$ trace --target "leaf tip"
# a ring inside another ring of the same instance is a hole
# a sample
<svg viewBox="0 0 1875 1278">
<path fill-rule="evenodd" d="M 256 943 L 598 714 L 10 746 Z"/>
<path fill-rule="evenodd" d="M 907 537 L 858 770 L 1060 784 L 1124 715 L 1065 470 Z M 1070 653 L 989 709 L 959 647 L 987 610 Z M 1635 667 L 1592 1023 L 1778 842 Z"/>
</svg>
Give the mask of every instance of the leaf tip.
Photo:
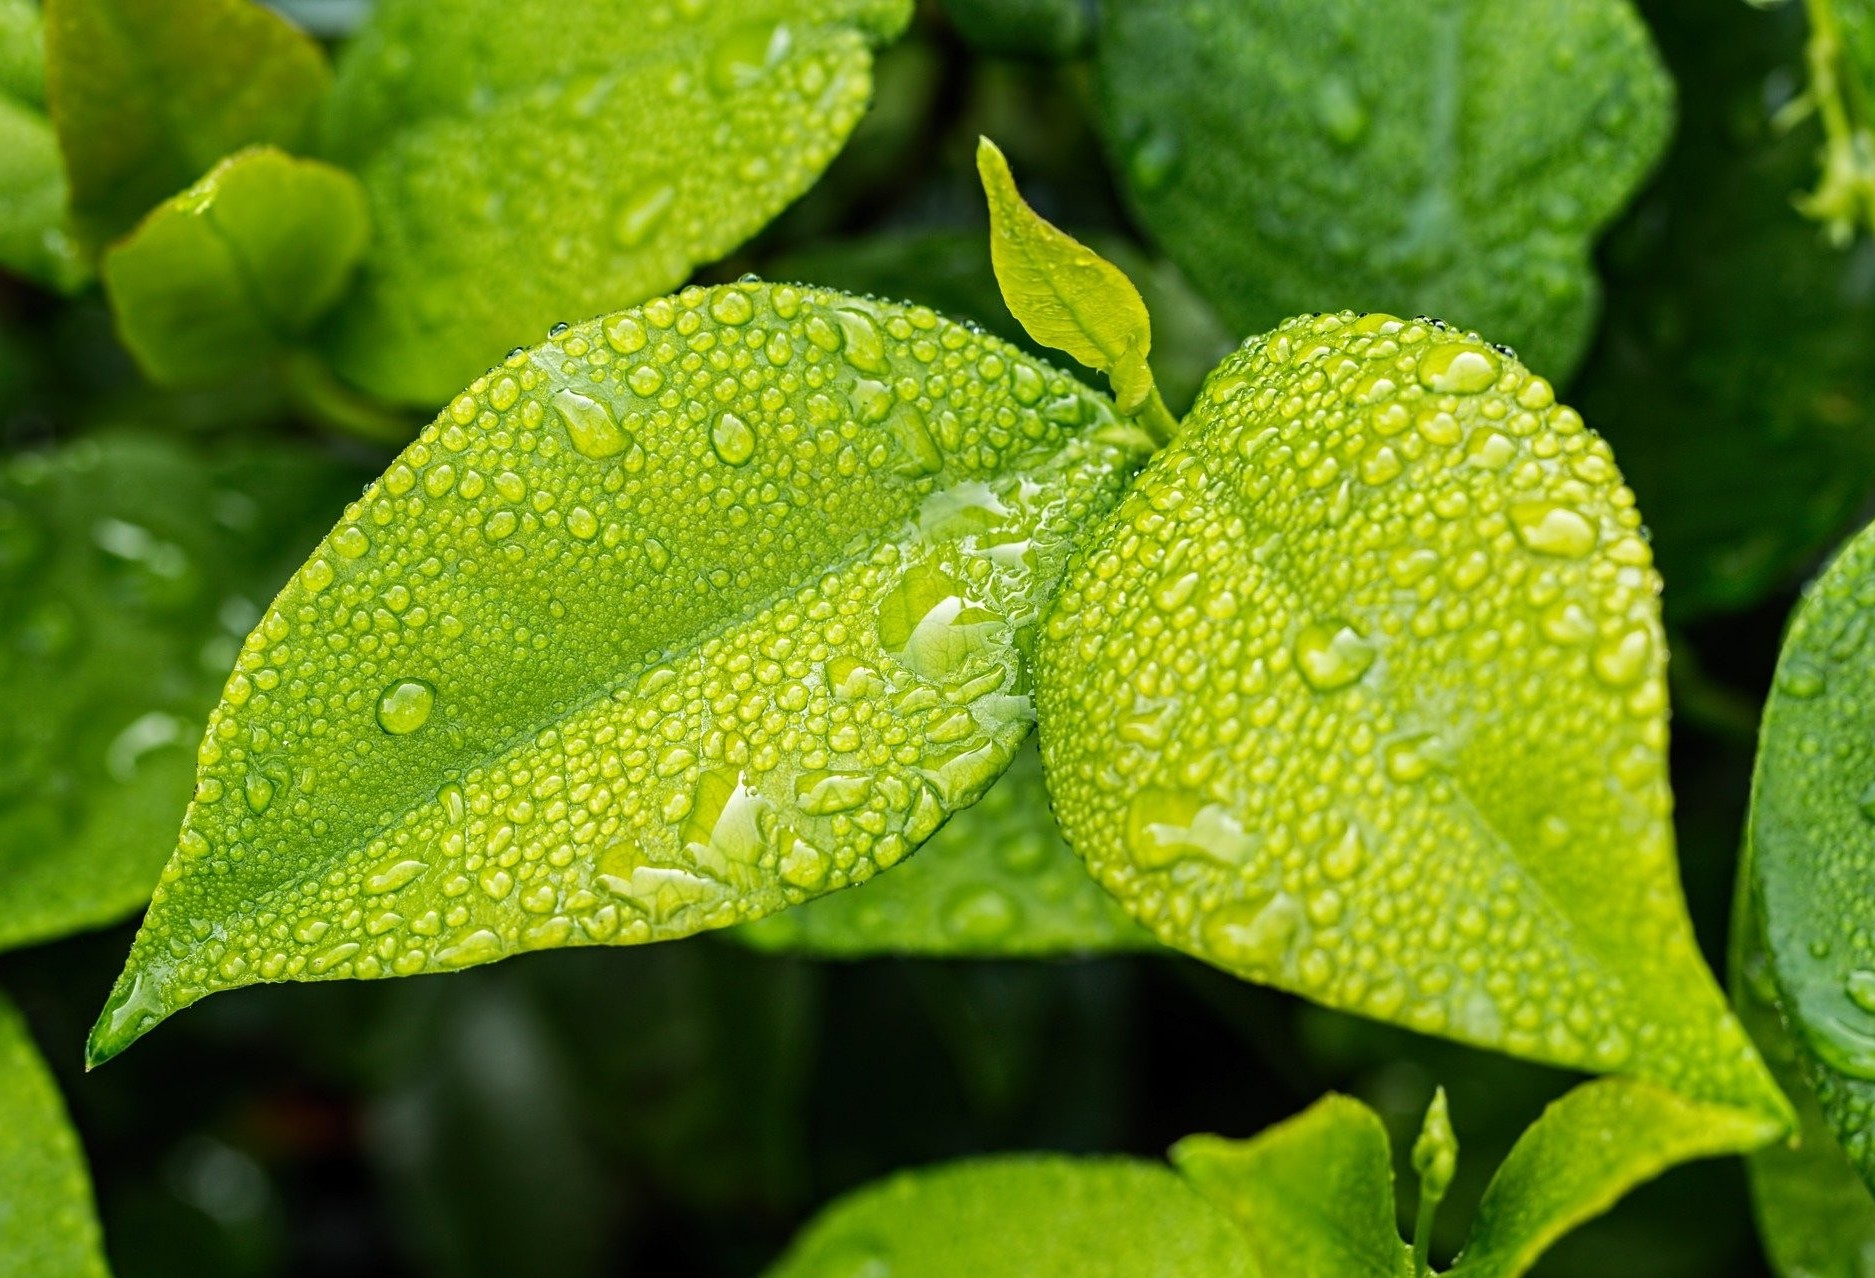
<svg viewBox="0 0 1875 1278">
<path fill-rule="evenodd" d="M 96 1022 L 87 1036 L 84 1065 L 88 1072 L 114 1058 L 182 1005 L 170 996 L 169 983 L 162 974 L 138 965 L 134 956 L 116 982 Z"/>
</svg>

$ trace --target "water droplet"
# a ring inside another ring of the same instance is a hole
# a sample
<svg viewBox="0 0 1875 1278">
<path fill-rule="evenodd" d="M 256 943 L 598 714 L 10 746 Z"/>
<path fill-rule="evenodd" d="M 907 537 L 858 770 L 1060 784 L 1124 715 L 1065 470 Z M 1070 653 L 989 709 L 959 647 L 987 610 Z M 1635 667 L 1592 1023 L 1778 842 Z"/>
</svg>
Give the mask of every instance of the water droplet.
<svg viewBox="0 0 1875 1278">
<path fill-rule="evenodd" d="M 1371 667 L 1376 655 L 1374 647 L 1357 631 L 1344 623 L 1308 624 L 1298 634 L 1294 648 L 1296 666 L 1305 681 L 1318 692 L 1334 691 L 1354 683 Z"/>
<path fill-rule="evenodd" d="M 1865 970 L 1857 970 L 1852 972 L 1845 982 L 1845 993 L 1849 999 L 1865 1012 L 1875 1016 L 1875 971 Z"/>
<path fill-rule="evenodd" d="M 1614 687 L 1625 687 L 1637 681 L 1647 673 L 1650 667 L 1653 648 L 1651 636 L 1645 629 L 1634 629 L 1598 649 L 1592 663 L 1595 674 L 1603 681 Z"/>
<path fill-rule="evenodd" d="M 845 359 L 856 368 L 869 373 L 884 373 L 890 370 L 882 335 L 871 317 L 859 311 L 842 308 L 833 313 L 843 338 Z"/>
<path fill-rule="evenodd" d="M 1800 657 L 1782 663 L 1776 677 L 1777 688 L 1786 695 L 1799 699 L 1812 699 L 1822 694 L 1826 689 L 1826 680 L 1822 671 Z"/>
<path fill-rule="evenodd" d="M 1302 923 L 1302 908 L 1294 898 L 1284 893 L 1277 893 L 1261 903 L 1232 902 L 1210 912 L 1202 923 L 1202 935 L 1211 954 L 1234 968 L 1257 974 L 1265 974 L 1278 970 L 1292 951 Z"/>
<path fill-rule="evenodd" d="M 737 466 L 745 464 L 753 457 L 756 441 L 755 433 L 747 423 L 733 412 L 725 411 L 719 415 L 711 431 L 711 444 L 714 452 L 724 463 Z"/>
<path fill-rule="evenodd" d="M 584 456 L 596 460 L 613 456 L 623 451 L 630 443 L 629 437 L 620 428 L 605 404 L 569 389 L 562 389 L 554 395 L 552 402 L 564 420 L 569 437 L 575 449 Z"/>
<path fill-rule="evenodd" d="M 710 55 L 707 72 L 710 85 L 719 94 L 730 95 L 747 88 L 759 81 L 770 67 L 785 55 L 789 41 L 787 28 L 755 24 L 740 28 L 719 40 Z"/>
<path fill-rule="evenodd" d="M 632 248 L 643 245 L 677 199 L 676 187 L 668 183 L 660 183 L 637 192 L 620 207 L 613 223 L 614 238 L 621 247 Z"/>
<path fill-rule="evenodd" d="M 1005 893 L 990 886 L 973 886 L 955 891 L 945 903 L 942 912 L 942 926 L 950 935 L 965 943 L 990 943 L 1010 934 L 1020 923 L 1020 906 Z"/>
<path fill-rule="evenodd" d="M 721 323 L 731 325 L 743 325 L 753 317 L 753 304 L 748 294 L 739 288 L 726 288 L 716 293 L 710 305 L 711 316 Z"/>
<path fill-rule="evenodd" d="M 1495 384 L 1500 374 L 1501 366 L 1496 356 L 1486 349 L 1464 343 L 1446 343 L 1431 348 L 1420 358 L 1417 371 L 1420 382 L 1429 389 L 1442 393 L 1473 394 L 1485 391 Z"/>
<path fill-rule="evenodd" d="M 267 811 L 273 799 L 275 788 L 273 781 L 256 769 L 249 769 L 244 780 L 244 798 L 251 811 L 258 815 Z"/>
<path fill-rule="evenodd" d="M 365 894 L 380 895 L 394 891 L 406 885 L 420 875 L 428 867 L 423 861 L 405 859 L 386 867 L 365 879 L 364 888 Z"/>
<path fill-rule="evenodd" d="M 1521 542 L 1533 552 L 1563 558 L 1579 558 L 1588 554 L 1596 545 L 1597 533 L 1593 524 L 1579 512 L 1567 506 L 1541 501 L 1527 501 L 1514 504 L 1510 511 L 1511 522 Z"/>
<path fill-rule="evenodd" d="M 417 679 L 402 679 L 388 686 L 380 697 L 377 708 L 377 718 L 380 725 L 386 732 L 396 735 L 408 734 L 422 728 L 429 719 L 434 701 L 434 689 L 428 682 Z"/>
<path fill-rule="evenodd" d="M 1149 787 L 1142 788 L 1127 805 L 1126 842 L 1133 862 L 1144 869 L 1161 869 L 1192 857 L 1204 857 L 1233 867 L 1249 861 L 1257 845 L 1230 810 L 1190 791 Z"/>
</svg>

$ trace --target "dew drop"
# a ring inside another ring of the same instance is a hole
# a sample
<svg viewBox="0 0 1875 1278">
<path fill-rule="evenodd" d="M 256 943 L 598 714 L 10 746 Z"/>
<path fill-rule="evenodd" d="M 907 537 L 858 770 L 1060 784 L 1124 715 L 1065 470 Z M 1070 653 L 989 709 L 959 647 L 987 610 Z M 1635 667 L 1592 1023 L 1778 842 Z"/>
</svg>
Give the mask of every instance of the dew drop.
<svg viewBox="0 0 1875 1278">
<path fill-rule="evenodd" d="M 1487 350 L 1464 343 L 1446 343 L 1432 348 L 1420 358 L 1417 371 L 1420 382 L 1429 389 L 1440 393 L 1473 394 L 1485 391 L 1497 382 L 1501 367 L 1497 357 Z"/>
<path fill-rule="evenodd" d="M 379 698 L 377 709 L 377 720 L 385 731 L 394 735 L 404 735 L 415 731 L 427 724 L 434 702 L 434 689 L 428 682 L 417 679 L 402 679 L 388 686 Z"/>
<path fill-rule="evenodd" d="M 953 893 L 945 903 L 941 916 L 943 929 L 956 939 L 969 943 L 986 943 L 995 941 L 1014 932 L 1020 921 L 1020 908 L 1010 896 L 994 887 L 973 885 Z"/>
<path fill-rule="evenodd" d="M 631 441 L 614 419 L 611 412 L 603 403 L 569 389 L 562 389 L 553 396 L 553 405 L 561 415 L 574 448 L 582 455 L 595 460 L 611 457 L 623 451 Z"/>
<path fill-rule="evenodd" d="M 850 364 L 864 372 L 884 373 L 890 370 L 882 335 L 871 317 L 859 311 L 845 308 L 834 310 L 834 318 L 838 325 L 843 339 L 845 357 Z"/>
<path fill-rule="evenodd" d="M 1794 659 L 1781 665 L 1776 678 L 1776 687 L 1784 694 L 1797 699 L 1813 699 L 1826 691 L 1826 679 L 1821 670 L 1801 659 Z"/>
<path fill-rule="evenodd" d="M 668 183 L 661 183 L 635 194 L 621 206 L 613 222 L 613 235 L 619 246 L 627 248 L 639 247 L 647 240 L 675 202 L 677 195 L 676 187 Z"/>
<path fill-rule="evenodd" d="M 1871 1015 L 1875 1015 L 1875 971 L 1865 970 L 1857 970 L 1852 972 L 1845 982 L 1844 990 L 1846 995 L 1857 1007 Z"/>
<path fill-rule="evenodd" d="M 1375 648 L 1357 631 L 1345 624 L 1307 624 L 1298 634 L 1294 648 L 1296 665 L 1304 680 L 1318 692 L 1331 692 L 1355 683 L 1371 666 L 1376 656 Z"/>
<path fill-rule="evenodd" d="M 1125 830 L 1127 846 L 1134 863 L 1144 869 L 1162 869 L 1194 857 L 1203 857 L 1232 867 L 1247 862 L 1255 851 L 1255 842 L 1230 810 L 1190 791 L 1148 786 L 1138 791 L 1128 805 Z"/>
<path fill-rule="evenodd" d="M 1512 524 L 1521 542 L 1533 552 L 1563 558 L 1579 558 L 1588 554 L 1596 545 L 1597 535 L 1594 525 L 1583 515 L 1570 507 L 1543 501 L 1527 501 L 1514 504 L 1510 511 Z"/>
<path fill-rule="evenodd" d="M 711 430 L 711 446 L 718 458 L 728 465 L 740 466 L 749 462 L 754 453 L 756 438 L 754 431 L 742 418 L 729 410 L 720 414 Z"/>
</svg>

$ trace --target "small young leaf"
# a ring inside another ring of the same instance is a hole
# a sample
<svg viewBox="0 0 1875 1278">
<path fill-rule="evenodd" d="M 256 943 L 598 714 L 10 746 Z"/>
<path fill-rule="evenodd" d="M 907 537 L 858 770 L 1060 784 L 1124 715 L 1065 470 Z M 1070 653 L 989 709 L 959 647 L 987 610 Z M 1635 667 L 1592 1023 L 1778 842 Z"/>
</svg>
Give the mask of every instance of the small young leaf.
<svg viewBox="0 0 1875 1278">
<path fill-rule="evenodd" d="M 276 447 L 210 459 L 161 436 L 107 436 L 50 453 L 21 455 L 0 466 L 0 908 L 0 951 L 117 920 L 140 908 L 170 850 L 188 797 L 196 735 L 248 625 L 326 527 L 329 513 L 364 476 L 305 448 Z"/>
<path fill-rule="evenodd" d="M 1161 1163 L 1029 1154 L 961 1162 L 898 1175 L 860 1189 L 825 1209 L 763 1278 L 847 1278 L 875 1274 L 901 1278 L 1261 1278 L 1293 1271 L 1259 1269 L 1231 1221 Z"/>
<path fill-rule="evenodd" d="M 1023 651 L 1076 532 L 1114 501 L 1147 441 L 1081 384 L 934 313 L 789 286 L 742 284 L 686 292 L 566 330 L 477 379 L 354 505 L 249 636 L 200 751 L 197 796 L 144 926 L 90 1046 L 96 1062 L 204 993 L 263 980 L 388 976 L 458 968 L 528 949 L 663 939 L 742 922 L 865 878 L 897 861 L 985 791 L 1012 758 L 1032 719 Z"/>
<path fill-rule="evenodd" d="M 1048 781 L 1069 845 L 1159 939 L 1241 975 L 1381 1019 L 1565 1066 L 1634 1074 L 1780 1122 L 1787 1110 L 1702 962 L 1677 886 L 1666 767 L 1665 650 L 1647 541 L 1607 446 L 1507 351 L 1428 323 L 1344 314 L 1292 320 L 1220 364 L 1180 432 L 1077 554 L 1051 610 L 1037 662 L 1037 696 Z"/>
<path fill-rule="evenodd" d="M 1451 1122 L 1445 1088 L 1438 1087 L 1424 1117 L 1421 1130 L 1411 1150 L 1411 1163 L 1419 1181 L 1419 1201 L 1412 1246 L 1416 1274 L 1422 1277 L 1429 1272 L 1429 1247 L 1437 1211 L 1451 1184 L 1456 1168 L 1458 1144 Z"/>
<path fill-rule="evenodd" d="M 108 250 L 101 270 L 123 340 L 151 380 L 166 385 L 204 384 L 227 378 L 293 344 L 341 296 L 369 236 L 363 188 L 348 173 L 315 161 L 294 159 L 268 146 L 243 151 L 221 162 L 190 189 L 162 203 L 131 235 Z"/>
<path fill-rule="evenodd" d="M 995 272 L 1009 310 L 1038 344 L 1065 352 L 1084 365 L 1109 375 L 1121 413 L 1140 412 L 1154 391 L 1148 359 L 1151 343 L 1150 321 L 1138 291 L 1119 269 L 1035 213 L 1020 196 L 1002 152 L 987 138 L 978 139 L 977 167 L 988 201 L 991 224 L 991 253 Z"/>
<path fill-rule="evenodd" d="M 74 291 L 89 279 L 89 271 L 75 243 L 65 230 L 67 191 L 63 164 L 50 119 L 45 115 L 43 31 L 38 7 L 29 0 L 0 0 L 0 266 L 64 291 Z"/>
<path fill-rule="evenodd" d="M 637 302 L 680 284 L 693 269 L 741 244 L 813 183 L 862 117 L 870 94 L 871 47 L 895 36 L 910 18 L 911 0 L 745 0 L 703 8 L 659 4 L 624 20 L 609 0 L 383 0 L 343 57 L 329 121 L 329 154 L 359 173 L 371 196 L 376 234 L 358 290 L 335 317 L 330 346 L 339 371 L 367 391 L 398 402 L 434 405 L 512 347 L 553 325 Z"/>
<path fill-rule="evenodd" d="M 1487 1187 L 1469 1236 L 1447 1278 L 1514 1278 L 1527 1272 L 1549 1246 L 1574 1227 L 1608 1210 L 1625 1192 L 1682 1162 L 1754 1149 L 1780 1134 L 1781 1126 L 1735 1109 L 1693 1102 L 1680 1095 L 1635 1079 L 1602 1079 L 1580 1085 L 1549 1106 L 1518 1141 Z"/>
<path fill-rule="evenodd" d="M 1875 602 L 1875 527 L 1854 537 L 1805 594 L 1790 623 L 1764 713 L 1752 790 L 1749 838 L 1757 897 L 1763 911 L 1767 955 L 1783 1013 L 1788 1019 L 1820 1106 L 1864 1179 L 1875 1185 L 1875 1148 L 1869 1116 L 1875 1108 L 1875 900 L 1866 888 L 1875 874 L 1875 639 L 1870 632 L 1870 608 Z"/>
<path fill-rule="evenodd" d="M 47 0 L 45 8 L 48 92 L 53 120 L 69 174 L 73 215 L 81 236 L 95 247 L 132 228 L 155 204 L 181 190 L 225 156 L 249 144 L 269 143 L 293 150 L 308 139 L 315 109 L 329 86 L 330 73 L 320 47 L 272 11 L 248 0 Z"/>
<path fill-rule="evenodd" d="M 28 1278 L 107 1278 L 108 1272 L 82 1150 L 65 1113 L 53 1079 L 32 1042 L 22 1018 L 9 1001 L 0 994 L 0 1273 Z"/>
<path fill-rule="evenodd" d="M 1649 170 L 1670 132 L 1672 87 L 1629 0 L 1450 0 L 1401 6 L 1383 0 L 1245 1 L 1205 8 L 1148 0 L 1106 0 L 1096 43 L 1105 137 L 1139 220 L 1240 333 L 1256 332 L 1295 312 L 1345 306 L 1441 316 L 1499 335 L 1560 379 L 1573 368 L 1587 343 L 1596 310 L 1589 244 Z"/>
<path fill-rule="evenodd" d="M 1353 1098 L 1330 1094 L 1297 1116 L 1270 1128 L 1248 1141 L 1206 1135 L 1187 1137 L 1170 1151 L 1174 1164 L 1192 1186 L 1236 1221 L 1248 1240 L 1260 1274 L 1296 1278 L 1398 1278 L 1411 1272 L 1411 1251 L 1400 1239 L 1396 1224 L 1392 1163 L 1386 1129 L 1371 1109 Z"/>
<path fill-rule="evenodd" d="M 845 958 L 890 954 L 960 957 L 1024 957 L 1158 947 L 1093 880 L 1061 838 L 1049 809 L 1037 750 L 1026 744 L 981 801 L 953 816 L 903 868 L 852 889 L 819 898 L 737 929 L 733 935 L 760 949 Z"/>
</svg>

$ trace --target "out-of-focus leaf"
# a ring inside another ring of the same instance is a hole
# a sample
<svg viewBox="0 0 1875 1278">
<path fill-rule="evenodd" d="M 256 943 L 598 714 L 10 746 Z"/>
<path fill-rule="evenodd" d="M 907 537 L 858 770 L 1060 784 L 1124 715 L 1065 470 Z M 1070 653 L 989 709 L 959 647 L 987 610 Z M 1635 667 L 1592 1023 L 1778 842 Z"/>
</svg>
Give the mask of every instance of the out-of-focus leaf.
<svg viewBox="0 0 1875 1278">
<path fill-rule="evenodd" d="M 891 953 L 970 957 L 1032 956 L 1157 947 L 1090 876 L 1059 835 L 1050 813 L 1037 750 L 1026 745 L 982 800 L 952 817 L 904 867 L 855 888 L 823 897 L 740 928 L 734 935 L 758 948 L 842 958 Z"/>
<path fill-rule="evenodd" d="M 1596 232 L 1624 204 L 1667 140 L 1672 88 L 1628 0 L 1436 0 L 1404 6 L 1384 0 L 1165 4 L 1152 0 L 1106 0 L 1097 42 L 1104 129 L 1127 195 L 1145 227 L 1240 333 L 1258 332 L 1289 314 L 1339 308 L 1435 315 L 1497 335 L 1559 380 L 1577 364 L 1593 325 L 1597 292 L 1588 252 Z"/>
<path fill-rule="evenodd" d="M 334 317 L 330 348 L 340 372 L 368 391 L 399 402 L 437 404 L 514 345 L 536 339 L 550 326 L 634 303 L 678 285 L 697 266 L 739 245 L 806 189 L 832 159 L 865 110 L 870 92 L 871 47 L 895 36 L 910 17 L 910 0 L 755 0 L 707 7 L 655 2 L 627 16 L 603 0 L 384 0 L 344 54 L 327 132 L 331 157 L 357 171 L 370 194 L 376 233 L 357 292 Z"/>
<path fill-rule="evenodd" d="M 44 41 L 39 9 L 29 0 L 0 0 L 0 266 L 69 292 L 87 280 L 89 271 L 65 226 L 67 194 L 63 164 L 51 122 L 44 112 Z"/>
<path fill-rule="evenodd" d="M 1659 179 L 1608 242 L 1606 330 L 1578 385 L 1581 408 L 1612 441 L 1648 518 L 1670 615 L 1685 617 L 1746 607 L 1808 570 L 1849 525 L 1875 485 L 1875 244 L 1864 240 L 1846 254 L 1825 244 L 1816 228 L 1793 215 L 1788 198 L 1813 163 L 1815 130 L 1780 128 L 1765 86 L 1792 82 L 1801 54 L 1801 21 L 1796 8 L 1773 14 L 1725 2 L 1701 8 L 1696 18 L 1659 24 L 1662 46 L 1682 88 L 1683 125 Z"/>
<path fill-rule="evenodd" d="M 1871 117 L 1871 96 L 1875 96 L 1875 4 L 1867 0 L 1807 0 L 1804 7 L 1811 28 L 1807 56 L 1810 73 L 1809 98 L 1824 127 L 1823 170 L 1815 189 L 1797 201 L 1805 214 L 1824 223 L 1834 241 L 1845 243 L 1858 228 L 1875 232 L 1875 117 Z"/>
<path fill-rule="evenodd" d="M 66 1116 L 54 1082 L 37 1051 L 17 1010 L 0 994 L 0 1273 L 26 1278 L 104 1278 L 108 1273 L 82 1150 Z"/>
<path fill-rule="evenodd" d="M 40 9 L 35 0 L 0 0 L 0 97 L 9 97 L 21 103 L 43 109 L 45 103 L 44 31 Z"/>
<path fill-rule="evenodd" d="M 169 385 L 208 384 L 231 376 L 293 345 L 338 300 L 367 242 L 368 228 L 364 191 L 348 173 L 316 161 L 295 159 L 267 146 L 241 152 L 224 160 L 188 190 L 160 204 L 131 235 L 108 250 L 101 269 L 122 338 L 152 381 Z"/>
<path fill-rule="evenodd" d="M 152 435 L 112 437 L 12 459 L 0 468 L 0 918 L 0 949 L 117 920 L 147 900 L 189 798 L 198 730 L 246 630 L 361 476 L 311 450 L 278 447 L 213 459 Z"/>
<path fill-rule="evenodd" d="M 93 1034 L 92 1060 L 108 1058 L 165 1016 L 213 991 L 265 980 L 363 978 L 455 969 L 535 948 L 656 941 L 741 922 L 865 879 L 900 860 L 1004 771 L 1032 721 L 1024 648 L 1079 527 L 1112 504 L 1147 443 L 1102 397 L 1000 342 L 930 313 L 785 285 L 736 284 L 686 292 L 574 327 L 475 380 L 349 509 L 248 638 L 200 749 L 197 795 L 128 963 Z"/>
<path fill-rule="evenodd" d="M 1065 61 L 1084 52 L 1092 39 L 1094 3 L 1090 0 L 943 0 L 944 11 L 967 42 L 987 54 L 1045 61 Z"/>
<path fill-rule="evenodd" d="M 854 1278 L 874 1275 L 913 1278 L 1262 1278 L 1243 1240 L 1228 1218 L 1163 1165 L 1132 1160 L 1030 1155 L 962 1162 L 898 1175 L 856 1191 L 825 1209 L 764 1278 Z"/>
<path fill-rule="evenodd" d="M 1187 1137 L 1170 1151 L 1174 1164 L 1190 1184 L 1236 1221 L 1248 1240 L 1260 1274 L 1296 1278 L 1400 1278 L 1411 1273 L 1411 1250 L 1401 1241 L 1396 1224 L 1392 1163 L 1387 1132 L 1371 1108 L 1349 1097 L 1329 1095 L 1301 1114 L 1244 1141 L 1205 1135 Z"/>
<path fill-rule="evenodd" d="M 1654 573 L 1638 516 L 1608 448 L 1544 382 L 1498 348 L 1427 323 L 1347 314 L 1294 319 L 1221 363 L 1179 433 L 1077 552 L 1051 607 L 1035 669 L 1042 751 L 1057 818 L 1092 872 L 1161 940 L 1240 975 L 1352 1011 L 1557 1065 L 1635 1075 L 1748 1113 L 1775 1135 L 1788 1109 L 1726 1005 L 1697 948 L 1677 877 L 1666 765 L 1665 653 Z"/>
<path fill-rule="evenodd" d="M 48 96 L 71 187 L 72 213 L 80 236 L 95 247 L 130 229 L 156 204 L 188 186 L 225 156 L 248 145 L 266 143 L 294 150 L 308 140 L 316 109 L 329 85 L 330 73 L 320 46 L 271 11 L 249 0 L 47 0 L 45 8 Z"/>
</svg>

